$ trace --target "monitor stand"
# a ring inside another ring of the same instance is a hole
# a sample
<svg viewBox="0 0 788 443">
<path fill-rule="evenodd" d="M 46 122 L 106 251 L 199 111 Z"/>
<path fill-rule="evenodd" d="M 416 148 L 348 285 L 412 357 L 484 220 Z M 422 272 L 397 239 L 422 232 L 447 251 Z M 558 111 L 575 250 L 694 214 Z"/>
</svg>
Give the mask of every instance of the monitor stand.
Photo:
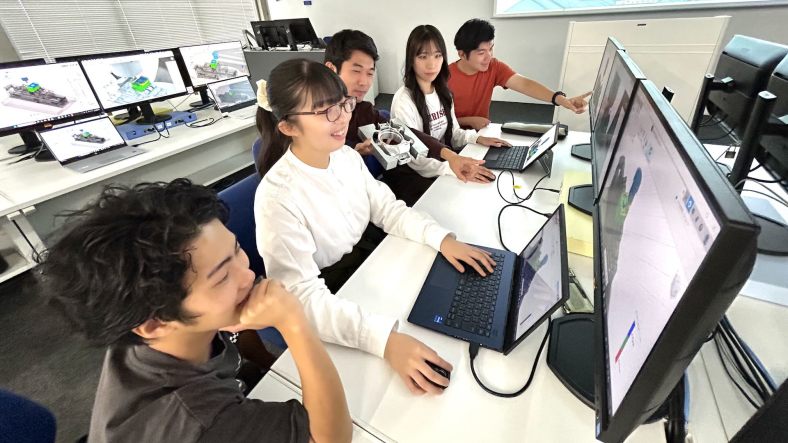
<svg viewBox="0 0 788 443">
<path fill-rule="evenodd" d="M 591 144 L 589 143 L 585 143 L 579 144 L 572 145 L 571 150 L 571 155 L 577 158 L 588 161 L 592 161 Z"/>
<path fill-rule="evenodd" d="M 189 104 L 192 110 L 196 110 L 203 109 L 210 106 L 214 105 L 215 103 L 209 96 L 204 86 L 203 89 L 199 90 L 200 97 L 200 101 L 196 101 Z"/>
<path fill-rule="evenodd" d="M 580 400 L 591 408 L 595 408 L 595 333 L 594 314 L 588 313 L 572 313 L 552 320 L 551 325 L 547 359 L 548 366 L 565 387 Z M 684 420 L 684 393 L 685 385 L 683 376 L 672 393 L 645 423 L 652 423 L 667 418 L 666 433 L 669 428 L 672 433 L 678 433 L 685 432 L 684 426 L 678 425 L 675 422 Z M 683 442 L 683 439 L 674 436 L 667 438 L 669 442 Z"/>
<path fill-rule="evenodd" d="M 142 113 L 142 118 L 138 119 L 136 123 L 143 124 L 151 124 L 163 122 L 171 119 L 173 117 L 168 114 L 155 114 L 152 108 L 150 103 L 143 103 L 138 105 Z"/>
<path fill-rule="evenodd" d="M 42 143 L 35 131 L 31 130 L 19 132 L 19 134 L 23 141 L 22 145 L 15 146 L 8 150 L 8 153 L 13 155 L 30 153 L 36 151 L 42 147 Z"/>
</svg>

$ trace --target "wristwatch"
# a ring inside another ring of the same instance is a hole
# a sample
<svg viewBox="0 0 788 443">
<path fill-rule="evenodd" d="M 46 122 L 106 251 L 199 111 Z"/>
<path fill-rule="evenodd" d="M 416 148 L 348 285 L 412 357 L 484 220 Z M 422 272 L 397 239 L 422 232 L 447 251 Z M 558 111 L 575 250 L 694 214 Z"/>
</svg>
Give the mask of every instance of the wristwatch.
<svg viewBox="0 0 788 443">
<path fill-rule="evenodd" d="M 564 92 L 560 91 L 556 91 L 553 95 L 551 99 L 551 103 L 555 106 L 558 106 L 557 102 L 556 104 L 556 99 L 559 95 L 565 97 L 566 97 L 566 94 Z"/>
</svg>

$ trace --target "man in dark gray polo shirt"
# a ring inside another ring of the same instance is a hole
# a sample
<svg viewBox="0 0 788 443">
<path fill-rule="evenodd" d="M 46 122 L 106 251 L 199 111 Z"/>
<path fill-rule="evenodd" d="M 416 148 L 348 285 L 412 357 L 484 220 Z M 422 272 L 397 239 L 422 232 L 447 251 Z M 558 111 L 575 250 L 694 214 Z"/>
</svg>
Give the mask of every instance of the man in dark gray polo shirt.
<svg viewBox="0 0 788 443">
<path fill-rule="evenodd" d="M 45 254 L 43 262 L 43 283 L 52 300 L 91 341 L 108 346 L 94 405 L 89 435 L 89 442 L 247 442 L 264 442 L 350 441 L 352 427 L 342 387 L 336 370 L 306 318 L 299 300 L 274 281 L 255 282 L 246 255 L 223 224 L 228 212 L 213 191 L 181 179 L 169 182 L 106 189 L 95 202 L 76 214 L 56 244 Z M 233 343 L 228 339 L 230 332 L 276 326 L 288 344 L 302 379 L 304 405 L 294 400 L 282 403 L 245 399 L 235 375 L 241 360 Z"/>
</svg>

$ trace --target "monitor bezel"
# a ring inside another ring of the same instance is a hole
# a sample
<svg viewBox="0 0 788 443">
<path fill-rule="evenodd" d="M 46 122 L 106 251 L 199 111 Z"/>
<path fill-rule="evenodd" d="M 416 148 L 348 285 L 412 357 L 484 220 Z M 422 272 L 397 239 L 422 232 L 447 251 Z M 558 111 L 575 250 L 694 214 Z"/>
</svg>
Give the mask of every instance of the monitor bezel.
<svg viewBox="0 0 788 443">
<path fill-rule="evenodd" d="M 594 210 L 594 242 L 595 306 L 595 371 L 596 433 L 599 440 L 607 442 L 622 441 L 657 409 L 668 396 L 736 296 L 748 278 L 755 261 L 757 236 L 760 229 L 735 191 L 695 136 L 653 83 L 647 80 L 639 82 L 636 93 L 645 93 L 648 101 L 656 109 L 672 140 L 683 148 L 677 150 L 720 224 L 720 232 L 699 267 L 620 404 L 615 413 L 610 412 L 610 386 L 608 374 L 607 334 L 601 268 L 601 230 L 598 204 Z M 717 293 L 716 298 L 708 297 L 709 293 Z"/>
</svg>

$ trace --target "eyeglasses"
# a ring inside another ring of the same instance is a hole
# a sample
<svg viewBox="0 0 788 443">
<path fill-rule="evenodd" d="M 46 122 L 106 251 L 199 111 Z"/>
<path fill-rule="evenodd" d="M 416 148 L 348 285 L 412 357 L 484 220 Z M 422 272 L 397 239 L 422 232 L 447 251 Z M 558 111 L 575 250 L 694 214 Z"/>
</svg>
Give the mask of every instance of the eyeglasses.
<svg viewBox="0 0 788 443">
<path fill-rule="evenodd" d="M 322 111 L 296 112 L 287 114 L 282 118 L 285 119 L 290 116 L 299 115 L 324 115 L 329 122 L 334 122 L 339 119 L 343 110 L 348 113 L 352 113 L 356 106 L 356 97 L 349 96 L 343 101 L 329 107 Z"/>
</svg>

